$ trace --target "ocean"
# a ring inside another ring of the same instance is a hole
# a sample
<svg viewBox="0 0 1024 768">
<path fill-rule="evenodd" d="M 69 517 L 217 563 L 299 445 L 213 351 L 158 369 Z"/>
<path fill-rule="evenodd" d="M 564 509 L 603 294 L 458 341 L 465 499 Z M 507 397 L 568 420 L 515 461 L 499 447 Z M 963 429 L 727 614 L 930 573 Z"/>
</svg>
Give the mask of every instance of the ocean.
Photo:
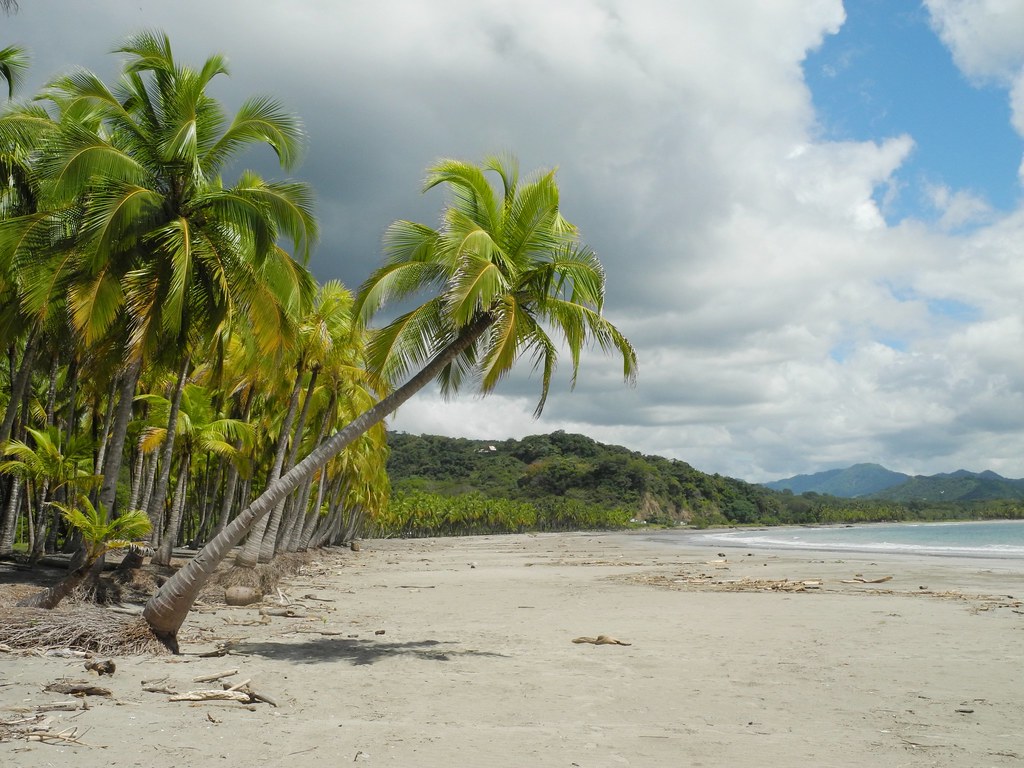
<svg viewBox="0 0 1024 768">
<path fill-rule="evenodd" d="M 979 558 L 996 558 L 1024 561 L 1024 520 L 1014 521 L 993 521 L 937 523 L 862 524 L 853 526 L 793 527 L 715 530 L 684 534 L 686 542 L 710 546 L 776 549 L 813 550 L 903 554 Z M 653 534 L 657 539 L 662 540 L 661 534 Z M 665 532 L 666 536 L 671 537 L 674 532 Z"/>
</svg>

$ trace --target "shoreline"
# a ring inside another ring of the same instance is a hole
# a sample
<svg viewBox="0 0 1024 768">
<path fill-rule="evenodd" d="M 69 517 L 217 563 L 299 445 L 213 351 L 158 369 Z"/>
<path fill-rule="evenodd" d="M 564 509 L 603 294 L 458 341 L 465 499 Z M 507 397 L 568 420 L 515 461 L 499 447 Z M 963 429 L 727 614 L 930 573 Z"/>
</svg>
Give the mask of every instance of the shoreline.
<svg viewBox="0 0 1024 768">
<path fill-rule="evenodd" d="M 655 542 L 669 542 L 676 537 L 682 540 L 683 545 L 704 548 L 742 548 L 760 551 L 789 552 L 810 556 L 816 553 L 844 554 L 851 555 L 864 554 L 883 557 L 891 556 L 897 559 L 908 557 L 942 558 L 956 560 L 1001 561 L 1024 568 L 1024 544 L 1013 544 L 1006 552 L 995 549 L 964 546 L 948 546 L 931 544 L 842 542 L 807 541 L 803 542 L 771 540 L 772 533 L 777 537 L 789 531 L 867 530 L 880 528 L 895 529 L 924 527 L 981 526 L 1007 524 L 1024 529 L 1024 520 L 972 520 L 968 521 L 936 521 L 803 525 L 728 527 L 709 529 L 666 529 L 639 531 Z M 741 538 L 751 534 L 766 534 L 760 538 Z"/>
<path fill-rule="evenodd" d="M 76 727 L 84 745 L 12 741 L 0 742 L 0 760 L 28 768 L 69 760 L 82 768 L 124 763 L 155 768 L 229 760 L 270 766 L 319 765 L 449 766 L 466 765 L 600 768 L 604 766 L 940 766 L 1020 766 L 1019 724 L 1024 718 L 1019 650 L 1024 624 L 1024 570 L 949 559 L 732 549 L 721 559 L 713 546 L 656 546 L 642 540 L 647 531 L 365 540 L 360 552 L 325 550 L 306 570 L 281 585 L 299 617 L 267 615 L 280 598 L 268 595 L 260 607 L 231 608 L 212 601 L 197 607 L 184 626 L 181 657 L 120 657 L 115 675 L 98 679 L 82 669 L 82 660 L 0 652 L 0 721 L 61 697 L 41 690 L 44 684 L 67 676 L 111 688 L 111 698 L 89 697 L 89 710 L 49 713 L 54 731 Z M 279 706 L 173 702 L 165 694 L 143 691 L 142 681 L 158 680 L 174 691 L 206 686 L 192 680 L 231 668 L 239 672 L 224 683 L 250 678 L 252 687 L 274 699 Z M 627 646 L 575 644 L 571 640 L 605 634 L 631 644 Z M 199 656 L 220 646 L 230 649 L 224 658 Z"/>
</svg>

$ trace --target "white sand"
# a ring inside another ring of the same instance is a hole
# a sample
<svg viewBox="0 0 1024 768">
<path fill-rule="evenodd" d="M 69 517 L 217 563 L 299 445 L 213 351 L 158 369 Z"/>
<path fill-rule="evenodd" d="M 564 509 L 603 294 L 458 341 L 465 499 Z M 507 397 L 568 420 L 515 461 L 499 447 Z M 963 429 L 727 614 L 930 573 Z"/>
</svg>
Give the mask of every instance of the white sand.
<svg viewBox="0 0 1024 768">
<path fill-rule="evenodd" d="M 69 698 L 40 690 L 61 676 L 112 688 L 112 698 L 88 697 L 89 710 L 50 713 L 50 731 L 79 737 L 82 745 L 15 741 L 0 742 L 0 766 L 336 766 L 355 762 L 370 766 L 579 766 L 817 766 L 1022 766 L 1024 758 L 1024 564 L 1007 562 L 725 550 L 727 563 L 711 548 L 653 546 L 638 535 L 552 535 L 364 542 L 363 551 L 326 553 L 310 571 L 285 583 L 284 590 L 314 618 L 275 617 L 259 626 L 259 608 L 208 607 L 195 613 L 185 628 L 182 657 L 122 657 L 112 678 L 85 673 L 81 660 L 0 654 L 0 720 L 9 720 L 36 705 Z M 193 677 L 238 668 L 228 683 L 244 680 L 280 704 L 185 703 L 142 690 L 143 679 L 181 691 L 218 685 L 192 683 Z M 573 637 L 611 634 L 631 646 L 572 644 Z M 197 657 L 228 637 L 238 641 L 224 658 Z M 804 593 L 771 589 L 820 580 Z M 859 574 L 864 580 L 894 576 L 883 584 L 843 583 Z"/>
</svg>

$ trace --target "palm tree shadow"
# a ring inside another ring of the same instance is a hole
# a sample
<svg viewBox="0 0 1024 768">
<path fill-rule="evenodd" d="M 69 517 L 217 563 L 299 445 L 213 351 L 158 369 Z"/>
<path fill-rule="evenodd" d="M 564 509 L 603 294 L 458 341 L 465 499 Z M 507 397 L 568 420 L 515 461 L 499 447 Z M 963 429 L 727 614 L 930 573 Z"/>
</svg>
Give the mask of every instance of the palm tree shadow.
<svg viewBox="0 0 1024 768">
<path fill-rule="evenodd" d="M 297 642 L 240 642 L 231 646 L 230 655 L 256 655 L 268 658 L 309 664 L 338 661 L 348 661 L 355 666 L 373 664 L 382 659 L 400 656 L 413 656 L 428 660 L 445 662 L 460 657 L 508 658 L 506 654 L 468 649 L 453 648 L 451 644 L 433 640 L 426 640 L 403 642 L 382 642 L 349 638 L 321 637 Z"/>
</svg>

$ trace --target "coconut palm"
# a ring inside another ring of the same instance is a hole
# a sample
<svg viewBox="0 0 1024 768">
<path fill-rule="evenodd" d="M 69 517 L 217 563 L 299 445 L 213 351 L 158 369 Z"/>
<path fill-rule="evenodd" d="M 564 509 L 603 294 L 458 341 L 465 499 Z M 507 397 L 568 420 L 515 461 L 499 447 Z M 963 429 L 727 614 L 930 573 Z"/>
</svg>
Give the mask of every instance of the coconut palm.
<svg viewBox="0 0 1024 768">
<path fill-rule="evenodd" d="M 352 295 L 339 281 L 329 281 L 320 287 L 310 309 L 298 320 L 296 378 L 283 424 L 273 465 L 267 483 L 272 483 L 296 464 L 318 379 L 322 372 L 339 384 L 337 376 L 352 379 L 365 378 L 366 371 L 360 368 L 356 359 L 362 352 L 362 344 L 353 345 Z M 254 528 L 243 549 L 236 558 L 236 564 L 252 568 L 257 562 L 268 563 L 276 553 L 280 526 L 287 516 L 294 517 L 298 493 L 289 499 L 290 507 L 282 499 L 266 519 L 266 525 Z M 304 377 L 306 393 L 298 411 L 298 397 Z"/>
<path fill-rule="evenodd" d="M 231 458 L 236 452 L 231 442 L 238 441 L 244 444 L 252 440 L 251 426 L 238 420 L 221 417 L 212 406 L 211 393 L 202 386 L 189 384 L 185 388 L 182 399 L 182 407 L 178 415 L 178 431 L 181 437 L 178 453 L 180 457 L 178 485 L 183 494 L 188 474 L 188 469 L 196 452 L 213 453 Z M 181 508 L 172 505 L 171 514 L 153 560 L 154 564 L 169 565 L 173 547 L 177 542 L 178 531 L 181 521 Z"/>
<path fill-rule="evenodd" d="M 31 308 L 24 306 L 23 298 L 35 280 L 35 265 L 42 258 L 37 251 L 31 254 L 0 244 L 0 339 L 4 339 L 8 353 L 15 360 L 20 353 L 20 362 L 11 383 L 10 392 L 0 427 L 0 443 L 9 438 L 38 353 L 48 329 L 51 335 L 57 335 L 56 326 L 65 322 L 61 308 L 62 300 L 41 301 Z M 0 234 L 7 231 L 10 220 L 29 221 L 39 217 L 40 200 L 43 194 L 41 178 L 36 169 L 40 151 L 56 128 L 56 124 L 44 110 L 37 106 L 9 105 L 0 116 L 0 175 L 5 181 L 0 187 Z"/>
<path fill-rule="evenodd" d="M 44 538 L 46 505 L 57 491 L 64 490 L 69 498 L 74 498 L 79 490 L 91 487 L 99 480 L 91 471 L 92 458 L 88 442 L 83 438 L 76 439 L 69 446 L 62 446 L 60 430 L 52 426 L 45 429 L 25 428 L 30 441 L 9 440 L 1 452 L 7 456 L 0 464 L 0 474 L 16 476 L 26 484 L 28 502 L 28 528 L 30 535 L 30 550 L 35 558 L 41 555 Z M 4 528 L 0 549 L 4 554 L 9 554 L 13 543 L 13 520 L 8 520 Z M 36 497 L 36 517 L 32 517 L 31 500 Z"/>
<path fill-rule="evenodd" d="M 51 502 L 61 513 L 69 525 L 80 533 L 85 543 L 85 555 L 83 563 L 52 587 L 20 601 L 19 606 L 53 609 L 87 578 L 92 568 L 107 551 L 128 546 L 141 537 L 149 530 L 149 520 L 142 511 L 127 512 L 115 519 L 108 521 L 106 513 L 100 508 L 95 508 L 85 495 L 78 497 L 78 504 L 73 506 Z"/>
<path fill-rule="evenodd" d="M 88 347 L 113 334 L 119 338 L 124 362 L 119 402 L 113 422 L 100 500 L 108 509 L 113 503 L 133 398 L 142 363 L 169 351 L 167 362 L 180 371 L 175 397 L 184 385 L 189 354 L 233 318 L 244 315 L 255 327 L 272 330 L 282 315 L 282 292 L 268 288 L 268 283 L 290 276 L 308 295 L 313 285 L 307 272 L 277 245 L 279 237 L 287 237 L 304 260 L 317 234 L 308 186 L 293 182 L 267 182 L 252 172 L 243 172 L 234 186 L 224 186 L 219 175 L 249 145 L 269 144 L 285 169 L 297 162 L 303 136 L 300 122 L 273 100 L 260 97 L 247 100 L 231 120 L 207 91 L 210 81 L 228 71 L 223 57 L 211 55 L 198 70 L 176 62 L 167 36 L 148 31 L 129 38 L 116 52 L 128 55 L 119 83 L 111 90 L 94 74 L 82 69 L 52 81 L 42 96 L 61 112 L 60 130 L 49 139 L 38 167 L 49 191 L 49 210 L 37 216 L 9 219 L 0 230 L 0 258 L 30 258 L 51 252 L 28 300 L 34 307 L 51 292 L 66 292 L 72 325 Z M 170 446 L 176 422 L 172 415 L 168 423 Z M 155 493 L 166 492 L 166 472 Z"/>
<path fill-rule="evenodd" d="M 367 320 L 387 302 L 407 299 L 426 289 L 437 293 L 423 304 L 404 314 L 374 335 L 368 350 L 370 367 L 398 380 L 423 363 L 422 369 L 307 455 L 293 470 L 283 475 L 159 590 L 143 611 L 154 633 L 172 648 L 177 648 L 176 634 L 202 586 L 225 555 L 258 520 L 351 443 L 435 379 L 446 395 L 452 394 L 474 375 L 483 394 L 489 392 L 527 351 L 542 372 L 542 390 L 536 413 L 543 409 L 557 358 L 557 348 L 544 327 L 555 329 L 569 347 L 574 384 L 581 351 L 591 341 L 622 356 L 624 377 L 632 381 L 636 370 L 636 354 L 626 338 L 603 316 L 604 272 L 595 254 L 579 241 L 576 229 L 561 216 L 554 172 L 542 173 L 520 185 L 514 161 L 489 157 L 481 167 L 456 160 L 443 160 L 429 170 L 424 190 L 445 184 L 453 193 L 439 230 L 405 221 L 396 222 L 385 235 L 386 261 L 360 289 L 356 307 Z M 495 172 L 503 183 L 500 196 L 487 181 L 485 171 Z"/>
</svg>

